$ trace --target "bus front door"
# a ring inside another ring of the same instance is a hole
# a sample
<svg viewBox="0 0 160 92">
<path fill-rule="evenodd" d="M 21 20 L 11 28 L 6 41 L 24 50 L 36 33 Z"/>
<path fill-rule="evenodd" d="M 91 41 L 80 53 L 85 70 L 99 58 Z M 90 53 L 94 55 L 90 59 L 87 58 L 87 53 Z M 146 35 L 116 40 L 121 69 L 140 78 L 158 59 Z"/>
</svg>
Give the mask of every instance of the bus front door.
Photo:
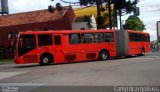
<svg viewBox="0 0 160 92">
<path fill-rule="evenodd" d="M 54 43 L 54 48 L 53 46 L 54 50 L 54 63 L 63 63 L 64 59 L 63 51 L 62 42 L 62 35 L 60 34 L 55 34 L 57 35 L 53 35 Z"/>
</svg>

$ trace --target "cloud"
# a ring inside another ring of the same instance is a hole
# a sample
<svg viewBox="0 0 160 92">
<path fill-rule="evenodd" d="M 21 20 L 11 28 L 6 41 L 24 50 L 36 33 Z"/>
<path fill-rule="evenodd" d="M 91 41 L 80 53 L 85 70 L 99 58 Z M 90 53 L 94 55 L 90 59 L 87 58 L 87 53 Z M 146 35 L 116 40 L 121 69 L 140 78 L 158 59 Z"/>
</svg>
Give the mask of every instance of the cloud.
<svg viewBox="0 0 160 92">
<path fill-rule="evenodd" d="M 55 5 L 56 3 L 60 3 L 64 6 L 68 6 L 70 4 L 66 4 L 62 2 L 59 0 L 54 0 L 54 2 L 51 2 L 51 0 L 8 0 L 9 4 L 9 6 L 10 14 L 14 13 L 23 12 L 36 10 L 47 9 L 49 5 Z M 79 0 L 72 0 L 73 2 L 77 2 Z M 70 0 L 64 0 L 67 1 L 72 1 Z"/>
<path fill-rule="evenodd" d="M 23 12 L 37 10 L 43 9 L 47 9 L 49 5 L 53 4 L 54 3 L 49 0 L 9 0 L 9 7 L 10 13 L 14 13 Z"/>
<path fill-rule="evenodd" d="M 145 0 L 141 2 L 137 5 L 140 7 L 140 17 L 144 22 L 144 23 L 146 26 L 146 31 L 150 33 L 151 37 L 151 40 L 156 40 L 157 38 L 157 31 L 156 24 L 159 19 L 160 21 L 160 4 L 159 0 Z"/>
<path fill-rule="evenodd" d="M 157 39 L 157 31 L 156 24 L 159 19 L 160 21 L 160 4 L 159 0 L 140 0 L 140 1 L 137 6 L 140 7 L 140 16 L 139 16 L 146 26 L 146 28 L 145 32 L 146 32 L 150 33 L 151 37 L 151 39 L 152 41 Z M 123 20 L 124 20 L 129 17 L 127 16 L 129 15 L 125 16 L 124 15 Z"/>
</svg>

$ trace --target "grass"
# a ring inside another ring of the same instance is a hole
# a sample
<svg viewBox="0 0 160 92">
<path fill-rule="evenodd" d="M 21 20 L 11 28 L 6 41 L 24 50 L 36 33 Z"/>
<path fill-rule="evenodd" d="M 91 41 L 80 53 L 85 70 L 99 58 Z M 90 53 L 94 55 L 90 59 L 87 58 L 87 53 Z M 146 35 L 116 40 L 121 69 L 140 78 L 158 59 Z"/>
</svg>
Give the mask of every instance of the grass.
<svg viewBox="0 0 160 92">
<path fill-rule="evenodd" d="M 0 58 L 0 63 L 3 62 L 14 62 L 14 59 L 3 59 L 1 60 Z"/>
</svg>

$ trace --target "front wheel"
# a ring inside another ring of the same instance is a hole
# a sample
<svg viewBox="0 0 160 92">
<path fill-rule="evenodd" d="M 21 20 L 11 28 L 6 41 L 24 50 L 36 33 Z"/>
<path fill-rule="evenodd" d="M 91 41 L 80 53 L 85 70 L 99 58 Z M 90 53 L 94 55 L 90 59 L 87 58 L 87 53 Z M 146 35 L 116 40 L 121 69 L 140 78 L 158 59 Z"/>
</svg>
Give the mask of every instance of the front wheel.
<svg viewBox="0 0 160 92">
<path fill-rule="evenodd" d="M 43 55 L 40 60 L 40 65 L 47 65 L 51 64 L 52 60 L 51 56 L 49 55 Z"/>
<path fill-rule="evenodd" d="M 103 61 L 104 60 L 108 60 L 109 58 L 109 53 L 106 51 L 101 51 L 99 54 L 99 59 Z"/>
</svg>

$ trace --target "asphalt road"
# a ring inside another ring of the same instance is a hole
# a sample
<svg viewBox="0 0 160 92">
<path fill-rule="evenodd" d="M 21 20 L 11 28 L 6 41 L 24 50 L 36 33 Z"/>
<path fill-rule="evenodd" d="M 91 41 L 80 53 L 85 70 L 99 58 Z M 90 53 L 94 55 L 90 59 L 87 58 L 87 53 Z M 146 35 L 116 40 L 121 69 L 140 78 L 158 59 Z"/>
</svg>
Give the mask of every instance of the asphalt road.
<svg viewBox="0 0 160 92">
<path fill-rule="evenodd" d="M 57 65 L 41 66 L 38 64 L 31 64 L 19 65 L 12 63 L 14 62 L 6 63 L 0 63 L 0 83 L 14 83 L 22 85 L 38 85 L 59 86 L 107 86 L 124 85 L 122 86 L 134 85 L 138 86 L 143 85 L 150 85 L 154 86 L 155 85 L 160 86 L 160 53 L 151 53 L 144 56 L 136 56 L 129 58 L 114 59 L 107 61 L 101 61 L 85 62 L 81 63 L 61 64 Z"/>
</svg>

